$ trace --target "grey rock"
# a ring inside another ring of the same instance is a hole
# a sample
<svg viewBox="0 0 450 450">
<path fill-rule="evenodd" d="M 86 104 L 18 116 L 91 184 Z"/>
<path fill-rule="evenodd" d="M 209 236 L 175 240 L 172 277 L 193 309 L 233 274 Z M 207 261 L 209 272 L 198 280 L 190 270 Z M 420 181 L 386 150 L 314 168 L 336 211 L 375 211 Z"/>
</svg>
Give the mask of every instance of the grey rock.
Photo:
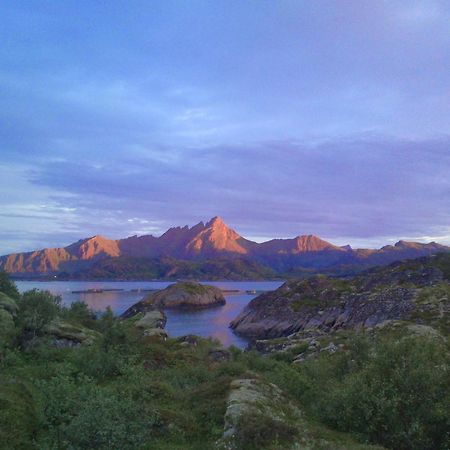
<svg viewBox="0 0 450 450">
<path fill-rule="evenodd" d="M 81 344 L 90 345 L 94 343 L 102 335 L 95 331 L 79 325 L 74 325 L 57 318 L 47 325 L 44 330 L 45 334 L 51 336 L 55 345 L 59 347 L 66 346 L 76 346 Z"/>
<path fill-rule="evenodd" d="M 227 350 L 223 348 L 214 348 L 208 351 L 208 358 L 215 362 L 228 361 L 231 359 L 231 353 Z"/>
<path fill-rule="evenodd" d="M 143 333 L 145 337 L 154 337 L 164 341 L 168 339 L 168 335 L 165 330 L 164 330 L 160 328 L 148 328 L 150 329 L 145 329 Z"/>
<path fill-rule="evenodd" d="M 167 321 L 165 314 L 161 310 L 156 310 L 146 311 L 143 317 L 135 322 L 135 326 L 138 328 L 145 329 L 160 328 L 164 328 Z"/>
</svg>

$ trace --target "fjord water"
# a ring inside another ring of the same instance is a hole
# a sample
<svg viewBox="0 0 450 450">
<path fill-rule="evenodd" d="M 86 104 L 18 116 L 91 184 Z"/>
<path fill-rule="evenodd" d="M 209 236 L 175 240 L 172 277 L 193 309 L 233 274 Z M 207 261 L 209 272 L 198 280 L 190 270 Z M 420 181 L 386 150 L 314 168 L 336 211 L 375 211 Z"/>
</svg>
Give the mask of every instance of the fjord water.
<svg viewBox="0 0 450 450">
<path fill-rule="evenodd" d="M 176 337 L 188 334 L 194 334 L 204 337 L 212 337 L 218 339 L 226 346 L 233 345 L 243 348 L 248 344 L 246 340 L 234 334 L 229 327 L 230 323 L 256 294 L 249 294 L 245 291 L 262 291 L 273 290 L 279 287 L 282 283 L 281 281 L 259 281 L 237 282 L 225 281 L 221 282 L 204 282 L 227 291 L 240 291 L 236 293 L 225 292 L 226 304 L 222 306 L 202 310 L 190 311 L 183 311 L 167 310 L 166 314 L 168 319 L 166 329 L 170 336 Z M 32 289 L 47 290 L 56 295 L 60 295 L 64 304 L 69 304 L 78 300 L 84 301 L 94 311 L 104 311 L 109 305 L 116 314 L 121 314 L 130 306 L 144 297 L 149 289 L 162 289 L 173 283 L 167 282 L 145 282 L 116 281 L 102 282 L 72 281 L 17 281 L 16 284 L 21 292 Z M 113 291 L 105 291 L 97 293 L 77 293 L 73 291 L 86 291 L 91 289 L 118 289 Z"/>
</svg>

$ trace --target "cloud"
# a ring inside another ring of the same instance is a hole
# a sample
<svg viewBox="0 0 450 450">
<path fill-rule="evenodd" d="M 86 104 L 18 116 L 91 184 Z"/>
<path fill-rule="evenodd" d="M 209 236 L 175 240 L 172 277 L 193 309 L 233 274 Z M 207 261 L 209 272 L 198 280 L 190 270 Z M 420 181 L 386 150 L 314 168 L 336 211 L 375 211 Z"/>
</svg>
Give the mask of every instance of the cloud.
<svg viewBox="0 0 450 450">
<path fill-rule="evenodd" d="M 115 236 L 124 235 L 131 225 L 152 223 L 151 231 L 157 234 L 167 226 L 195 222 L 217 214 L 222 215 L 244 235 L 273 237 L 312 233 L 333 239 L 354 241 L 381 237 L 438 235 L 444 232 L 450 221 L 448 203 L 450 184 L 447 175 L 450 168 L 450 155 L 447 151 L 450 139 L 423 141 L 402 140 L 377 136 L 364 136 L 324 142 L 314 145 L 288 141 L 255 143 L 251 146 L 226 146 L 180 150 L 177 162 L 126 159 L 123 155 L 100 168 L 93 167 L 89 161 L 69 162 L 49 162 L 29 172 L 31 182 L 41 188 L 46 188 L 53 192 L 68 192 L 72 196 L 59 200 L 55 195 L 51 197 L 77 216 L 77 223 L 99 233 L 110 232 Z"/>
<path fill-rule="evenodd" d="M 448 100 L 450 77 L 449 5 L 446 1 L 408 2 L 327 2 L 222 2 L 186 4 L 169 1 L 149 3 L 137 0 L 125 5 L 93 4 L 80 9 L 78 1 L 67 1 L 30 7 L 24 2 L 0 6 L 0 102 L 0 160 L 3 168 L 0 182 L 2 215 L 0 251 L 43 245 L 58 245 L 64 241 L 99 233 L 116 237 L 143 232 L 160 233 L 170 225 L 195 222 L 219 214 L 244 235 L 270 237 L 312 233 L 339 241 L 376 243 L 402 236 L 448 236 L 449 213 L 448 190 L 450 115 Z"/>
</svg>

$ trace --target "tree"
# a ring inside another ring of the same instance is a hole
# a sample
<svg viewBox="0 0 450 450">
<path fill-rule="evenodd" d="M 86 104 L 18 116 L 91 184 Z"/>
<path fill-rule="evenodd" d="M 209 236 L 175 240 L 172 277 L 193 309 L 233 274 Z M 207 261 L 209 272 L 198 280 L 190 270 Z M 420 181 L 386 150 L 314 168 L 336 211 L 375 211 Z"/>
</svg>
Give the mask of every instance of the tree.
<svg viewBox="0 0 450 450">
<path fill-rule="evenodd" d="M 12 282 L 9 276 L 6 272 L 2 271 L 0 271 L 0 292 L 2 292 L 12 298 L 16 300 L 20 298 L 20 294 L 14 282 Z"/>
</svg>

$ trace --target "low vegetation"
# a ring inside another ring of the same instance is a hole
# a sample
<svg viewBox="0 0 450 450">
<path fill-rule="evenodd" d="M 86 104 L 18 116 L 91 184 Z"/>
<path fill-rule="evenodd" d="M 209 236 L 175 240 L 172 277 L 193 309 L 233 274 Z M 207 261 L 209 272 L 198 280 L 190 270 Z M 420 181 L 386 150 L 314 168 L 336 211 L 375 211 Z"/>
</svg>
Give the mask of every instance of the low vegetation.
<svg viewBox="0 0 450 450">
<path fill-rule="evenodd" d="M 221 280 L 225 279 L 234 280 L 263 280 L 279 278 L 278 274 L 270 268 L 254 261 L 242 258 L 221 258 L 197 261 L 184 260 L 167 257 L 157 258 L 122 257 L 106 258 L 98 262 L 94 266 L 74 272 L 61 272 L 57 274 L 57 279 L 97 279 L 150 280 L 154 279 L 163 280 L 190 279 L 199 280 Z"/>
<path fill-rule="evenodd" d="M 109 311 L 97 319 L 83 303 L 73 303 L 70 308 L 62 307 L 60 299 L 46 292 L 32 291 L 19 295 L 15 286 L 0 274 L 0 289 L 9 301 L 0 301 L 0 309 L 9 317 L 13 327 L 1 337 L 0 356 L 0 449 L 97 449 L 208 450 L 221 447 L 231 382 L 240 379 L 254 379 L 275 386 L 301 413 L 301 417 L 288 417 L 283 421 L 276 420 L 270 410 L 270 404 L 238 422 L 234 448 L 243 450 L 260 449 L 363 450 L 382 448 L 400 450 L 447 450 L 450 445 L 450 357 L 448 337 L 442 333 L 426 334 L 381 333 L 374 336 L 347 332 L 345 349 L 332 353 L 324 352 L 299 364 L 292 362 L 293 354 L 305 351 L 304 345 L 292 348 L 288 357 L 276 353 L 264 356 L 252 351 L 244 352 L 235 348 L 228 349 L 228 358 L 216 359 L 211 357 L 211 350 L 221 344 L 210 340 L 198 339 L 191 343 L 143 336 L 130 320 L 120 320 Z M 71 345 L 48 331 L 56 319 L 82 330 L 87 329 L 96 337 L 89 344 Z"/>
</svg>

